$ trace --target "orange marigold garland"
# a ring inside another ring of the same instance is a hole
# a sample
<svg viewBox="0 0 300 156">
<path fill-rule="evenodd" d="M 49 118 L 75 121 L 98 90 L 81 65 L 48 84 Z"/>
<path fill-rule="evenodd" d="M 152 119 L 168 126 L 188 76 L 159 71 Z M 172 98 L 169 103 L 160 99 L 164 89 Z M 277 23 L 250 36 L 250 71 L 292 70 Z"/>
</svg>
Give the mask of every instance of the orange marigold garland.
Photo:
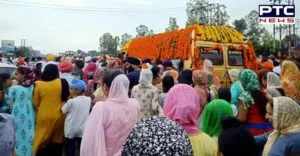
<svg viewBox="0 0 300 156">
<path fill-rule="evenodd" d="M 188 59 L 190 54 L 191 54 L 191 40 L 190 36 L 193 31 L 197 34 L 198 32 L 196 28 L 196 26 L 191 26 L 185 29 L 177 30 L 176 30 L 168 32 L 142 38 L 133 39 L 127 51 L 128 56 L 130 56 L 137 57 L 141 59 L 150 58 L 153 60 L 158 60 L 158 59 L 162 60 L 177 59 Z M 194 50 L 196 59 L 200 57 L 199 50 L 195 44 L 195 48 Z M 197 35 L 193 35 L 195 36 L 194 41 L 198 40 L 197 39 Z"/>
<path fill-rule="evenodd" d="M 256 57 L 253 46 L 251 43 L 248 43 L 248 49 L 243 45 L 236 46 L 232 45 L 228 46 L 228 49 L 236 50 L 237 51 L 241 51 L 243 55 L 244 64 L 245 68 L 255 70 L 253 71 L 257 71 L 258 68 L 256 60 Z"/>
</svg>

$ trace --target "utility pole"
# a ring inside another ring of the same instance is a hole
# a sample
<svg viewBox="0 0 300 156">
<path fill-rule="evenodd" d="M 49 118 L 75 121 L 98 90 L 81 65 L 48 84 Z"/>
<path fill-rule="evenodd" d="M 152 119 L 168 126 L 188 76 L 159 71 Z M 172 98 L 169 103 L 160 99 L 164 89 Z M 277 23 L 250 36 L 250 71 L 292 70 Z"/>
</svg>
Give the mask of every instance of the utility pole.
<svg viewBox="0 0 300 156">
<path fill-rule="evenodd" d="M 288 37 L 289 35 L 288 40 L 288 49 L 289 57 L 292 57 L 291 44 L 292 37 L 291 34 L 291 25 L 288 25 Z M 288 0 L 288 5 L 292 4 L 291 3 L 291 2 L 292 1 Z"/>
<path fill-rule="evenodd" d="M 276 51 L 276 46 L 275 39 L 276 41 L 275 37 L 276 33 L 275 31 L 276 27 L 275 29 L 275 24 L 273 24 L 273 52 L 275 55 Z M 273 5 L 277 4 L 276 3 L 276 1 L 274 0 Z"/>
<path fill-rule="evenodd" d="M 26 40 L 25 39 L 21 39 L 21 50 L 25 56 L 25 44 Z"/>
<path fill-rule="evenodd" d="M 293 51 L 293 57 L 292 55 L 293 59 L 295 56 L 296 50 L 296 46 L 297 40 L 296 42 L 297 39 L 296 32 L 295 28 L 296 30 L 296 26 L 297 25 L 293 24 L 293 48 L 294 46 Z M 295 5 L 294 0 L 292 0 L 292 5 Z M 296 21 L 295 22 L 296 24 Z"/>
</svg>

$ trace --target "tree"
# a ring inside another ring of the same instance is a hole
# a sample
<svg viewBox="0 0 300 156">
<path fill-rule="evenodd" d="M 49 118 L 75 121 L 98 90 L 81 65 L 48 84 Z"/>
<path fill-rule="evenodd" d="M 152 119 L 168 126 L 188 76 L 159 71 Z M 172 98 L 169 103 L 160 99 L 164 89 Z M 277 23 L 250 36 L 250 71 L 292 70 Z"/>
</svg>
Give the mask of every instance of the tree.
<svg viewBox="0 0 300 156">
<path fill-rule="evenodd" d="M 244 18 L 240 18 L 242 19 L 236 20 L 234 21 L 233 24 L 235 26 L 235 30 L 236 28 L 239 32 L 244 33 L 245 31 L 246 29 L 247 31 L 247 24 L 245 19 Z"/>
<path fill-rule="evenodd" d="M 218 3 L 209 3 L 209 1 L 207 0 L 189 0 L 189 1 L 187 4 L 187 8 L 186 10 L 188 18 L 186 26 L 187 26 L 201 22 L 202 23 L 212 25 L 222 25 L 227 23 L 229 19 L 230 18 L 225 9 L 220 9 L 222 8 L 226 8 L 226 6 L 225 5 L 221 5 Z M 207 17 L 210 16 L 212 17 Z"/>
<path fill-rule="evenodd" d="M 226 10 L 217 9 L 217 10 L 213 15 L 212 19 L 210 20 L 213 21 L 209 24 L 216 25 L 226 25 L 228 22 L 230 18 L 230 16 L 228 15 Z M 217 6 L 220 6 L 220 4 L 217 4 Z M 224 7 L 226 6 L 224 5 L 223 5 Z"/>
<path fill-rule="evenodd" d="M 186 23 L 186 27 L 190 25 L 194 25 L 199 23 L 198 19 L 196 18 L 198 17 L 191 16 L 189 17 L 188 18 L 188 19 Z"/>
<path fill-rule="evenodd" d="M 264 52 L 271 53 L 272 53 L 274 49 L 273 40 L 273 36 L 265 29 L 263 33 L 262 32 L 262 36 L 261 38 L 260 45 L 255 49 L 257 49 L 257 53 L 260 54 Z M 276 39 L 275 42 L 275 51 L 279 51 L 280 44 L 279 40 Z"/>
<path fill-rule="evenodd" d="M 137 33 L 136 37 L 143 37 L 151 35 L 153 35 L 153 30 L 149 30 L 149 28 L 147 26 L 143 25 L 138 25 L 140 26 L 136 27 L 136 31 Z"/>
<path fill-rule="evenodd" d="M 119 40 L 120 40 L 118 36 L 113 37 L 110 33 L 105 33 L 100 37 L 99 42 L 99 48 L 101 53 L 106 54 L 116 55 L 117 53 L 117 49 L 119 44 Z"/>
<path fill-rule="evenodd" d="M 259 23 L 257 20 L 258 16 L 258 12 L 255 10 L 253 10 L 244 18 L 246 22 L 247 26 L 247 29 L 243 31 L 245 35 L 248 39 L 252 41 L 253 45 L 254 45 L 255 51 L 257 54 L 261 54 L 264 52 L 272 53 L 274 49 L 274 42 L 273 44 L 274 39 L 272 35 L 261 25 Z M 278 51 L 280 46 L 279 47 L 280 43 L 279 40 L 275 40 L 275 51 Z M 238 23 L 244 23 L 239 21 Z M 238 28 L 242 28 L 242 25 L 241 27 Z"/>
<path fill-rule="evenodd" d="M 27 47 L 19 47 L 17 48 L 16 46 L 15 51 L 15 56 L 18 57 L 28 57 L 32 55 L 32 51 Z"/>
<path fill-rule="evenodd" d="M 97 56 L 101 54 L 95 50 L 91 50 L 89 51 L 88 52 L 89 56 Z"/>
<path fill-rule="evenodd" d="M 178 30 L 179 28 L 178 23 L 177 25 L 177 21 L 175 17 L 170 17 L 169 20 L 169 25 L 167 29 L 166 27 L 166 32 L 174 30 Z"/>
<path fill-rule="evenodd" d="M 189 25 L 198 23 L 200 21 L 204 23 L 209 23 L 208 19 L 206 15 L 207 9 L 208 4 L 209 4 L 207 0 L 190 0 L 187 4 L 187 8 L 186 10 L 188 18 L 187 25 L 187 26 Z"/>
<path fill-rule="evenodd" d="M 274 4 L 278 2 L 279 4 L 283 1 L 281 0 L 270 0 L 268 1 L 274 3 Z"/>
<path fill-rule="evenodd" d="M 245 37 L 251 41 L 252 41 L 254 47 L 257 54 L 260 54 L 264 52 L 271 52 L 273 48 L 273 39 L 271 34 L 261 25 L 259 23 L 257 20 L 258 18 L 258 14 L 259 14 L 256 10 L 252 10 L 248 15 L 246 15 L 244 19 L 246 23 L 247 27 L 246 31 L 242 29 L 246 28 L 244 26 L 244 22 L 242 21 L 243 19 L 238 20 L 238 22 L 235 21 L 235 25 L 239 31 L 243 30 L 244 36 L 245 34 Z"/>
<path fill-rule="evenodd" d="M 132 39 L 132 35 L 128 34 L 129 33 L 125 33 L 121 36 L 121 40 L 120 45 L 122 47 Z"/>
<path fill-rule="evenodd" d="M 245 17 L 247 25 L 248 25 L 248 28 L 245 34 L 247 38 L 253 41 L 259 41 L 262 36 L 263 32 L 264 34 L 265 28 L 261 26 L 257 20 L 258 16 L 258 12 L 255 10 L 253 10 Z"/>
</svg>

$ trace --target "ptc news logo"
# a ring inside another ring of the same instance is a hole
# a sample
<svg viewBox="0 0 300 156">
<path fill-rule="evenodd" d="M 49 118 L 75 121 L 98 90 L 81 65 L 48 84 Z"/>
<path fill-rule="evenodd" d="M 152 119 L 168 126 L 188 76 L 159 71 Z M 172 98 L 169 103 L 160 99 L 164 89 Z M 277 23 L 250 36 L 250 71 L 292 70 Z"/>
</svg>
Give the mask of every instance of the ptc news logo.
<svg viewBox="0 0 300 156">
<path fill-rule="evenodd" d="M 259 20 L 258 18 L 259 23 L 264 24 L 295 24 L 295 6 L 293 5 L 259 5 Z"/>
</svg>

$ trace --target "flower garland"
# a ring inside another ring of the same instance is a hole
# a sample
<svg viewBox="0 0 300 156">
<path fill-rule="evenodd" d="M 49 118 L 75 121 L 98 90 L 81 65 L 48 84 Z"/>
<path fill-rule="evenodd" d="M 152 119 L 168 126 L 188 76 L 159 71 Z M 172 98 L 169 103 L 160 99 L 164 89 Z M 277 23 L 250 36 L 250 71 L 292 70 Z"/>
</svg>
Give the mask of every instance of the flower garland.
<svg viewBox="0 0 300 156">
<path fill-rule="evenodd" d="M 200 59 L 200 54 L 195 42 L 191 42 L 197 40 L 198 29 L 196 29 L 196 24 L 195 26 L 191 26 L 185 29 L 177 30 L 172 31 L 151 36 L 141 38 L 133 39 L 127 50 L 128 56 L 136 57 L 141 59 L 150 58 L 153 60 L 159 60 L 182 59 L 188 59 L 191 55 L 192 51 L 191 44 L 195 44 L 194 47 L 194 57 L 192 57 L 193 60 Z M 192 32 L 196 32 L 193 39 L 190 37 Z"/>
<path fill-rule="evenodd" d="M 184 29 L 171 31 L 150 36 L 146 37 L 133 39 L 129 46 L 127 50 L 127 55 L 135 57 L 142 59 L 149 58 L 154 61 L 159 60 L 182 59 L 186 60 L 190 58 L 195 69 L 201 69 L 201 65 L 200 50 L 197 46 L 196 42 L 198 39 L 202 40 L 219 42 L 220 43 L 240 43 L 244 40 L 244 36 L 231 27 L 225 26 L 217 26 L 197 25 L 193 25 L 188 27 Z M 256 71 L 258 68 L 256 61 L 256 57 L 252 43 L 248 41 L 248 50 L 244 45 L 236 46 L 232 45 L 227 48 L 242 51 L 245 67 L 252 69 Z M 221 44 L 218 44 L 212 47 L 203 49 L 206 51 L 217 50 L 223 53 L 223 49 Z M 191 35 L 194 31 L 195 35 Z M 195 38 L 190 38 L 192 36 Z M 191 48 L 194 47 L 194 49 Z"/>
<path fill-rule="evenodd" d="M 256 60 L 256 56 L 254 50 L 254 48 L 251 42 L 248 42 L 247 44 L 249 49 L 248 49 L 243 45 L 236 46 L 232 45 L 228 46 L 228 49 L 236 50 L 237 51 L 241 51 L 243 55 L 244 64 L 245 68 L 255 70 L 253 71 L 257 71 L 258 67 Z"/>
</svg>

